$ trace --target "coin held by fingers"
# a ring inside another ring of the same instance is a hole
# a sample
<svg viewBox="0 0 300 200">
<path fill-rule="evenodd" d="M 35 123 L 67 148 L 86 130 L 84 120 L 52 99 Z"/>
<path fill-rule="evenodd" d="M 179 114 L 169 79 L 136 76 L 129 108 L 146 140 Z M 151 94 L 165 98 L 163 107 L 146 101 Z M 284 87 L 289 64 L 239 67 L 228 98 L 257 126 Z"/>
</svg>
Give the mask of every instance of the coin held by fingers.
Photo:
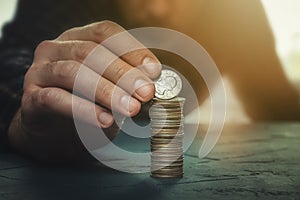
<svg viewBox="0 0 300 200">
<path fill-rule="evenodd" d="M 155 82 L 155 97 L 166 100 L 171 99 L 177 96 L 180 92 L 182 88 L 182 81 L 179 75 L 175 72 L 171 70 L 162 70 L 160 77 Z"/>
</svg>

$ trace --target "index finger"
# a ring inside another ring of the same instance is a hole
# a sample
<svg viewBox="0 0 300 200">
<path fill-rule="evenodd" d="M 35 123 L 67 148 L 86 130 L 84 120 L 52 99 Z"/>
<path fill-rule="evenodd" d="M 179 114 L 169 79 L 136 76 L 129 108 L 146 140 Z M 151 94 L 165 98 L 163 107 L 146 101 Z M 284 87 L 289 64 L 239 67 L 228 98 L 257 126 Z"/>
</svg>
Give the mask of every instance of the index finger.
<svg viewBox="0 0 300 200">
<path fill-rule="evenodd" d="M 101 44 L 112 52 L 131 65 L 135 67 L 139 67 L 148 77 L 153 78 L 158 77 L 161 71 L 161 65 L 159 61 L 154 54 L 137 40 L 122 27 L 114 22 L 108 21 L 102 21 L 85 26 L 73 28 L 66 31 L 59 36 L 56 40 L 75 40 L 92 41 Z"/>
</svg>

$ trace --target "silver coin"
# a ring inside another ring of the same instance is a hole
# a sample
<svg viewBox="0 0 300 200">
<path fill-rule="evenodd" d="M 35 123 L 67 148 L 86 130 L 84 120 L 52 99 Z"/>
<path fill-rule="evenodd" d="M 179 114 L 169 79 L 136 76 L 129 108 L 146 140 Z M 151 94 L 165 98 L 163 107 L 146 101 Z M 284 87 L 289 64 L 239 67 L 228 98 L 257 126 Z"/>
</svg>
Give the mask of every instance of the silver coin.
<svg viewBox="0 0 300 200">
<path fill-rule="evenodd" d="M 159 129 L 152 128 L 151 131 L 152 131 L 151 136 L 154 137 L 159 137 L 161 138 L 165 136 L 168 137 L 173 137 L 173 138 L 177 137 L 181 137 L 185 134 L 184 133 L 183 131 L 178 131 L 178 129 L 173 129 L 173 131 L 168 129 L 167 128 L 165 132 L 163 128 L 157 128 Z"/>
<path fill-rule="evenodd" d="M 170 148 L 178 148 L 183 145 L 180 143 L 176 143 L 162 144 L 163 143 L 157 144 L 152 144 L 154 143 L 150 144 L 150 147 L 153 149 L 157 149 L 157 148 L 161 149 Z"/>
<path fill-rule="evenodd" d="M 151 168 L 152 173 L 157 174 L 162 174 L 160 175 L 167 174 L 174 174 L 172 175 L 176 174 L 180 174 L 183 173 L 183 170 L 181 166 L 177 167 L 173 169 L 158 169 L 160 168 L 159 166 L 156 168 Z"/>
<path fill-rule="evenodd" d="M 179 119 L 182 123 L 183 120 L 180 119 L 184 118 L 180 115 L 159 115 L 157 114 L 156 116 L 150 115 L 151 119 L 152 117 L 151 121 L 156 121 L 161 120 L 166 121 L 171 120 L 175 120 L 179 121 Z M 156 119 L 153 119 L 154 118 Z"/>
<path fill-rule="evenodd" d="M 150 117 L 157 118 L 155 117 L 166 116 L 175 116 L 179 118 L 179 119 L 183 117 L 182 112 L 183 111 L 168 112 L 166 112 L 158 110 L 156 112 L 156 110 L 154 111 L 150 111 L 149 113 Z"/>
<path fill-rule="evenodd" d="M 178 111 L 176 112 L 182 112 L 182 108 L 174 107 L 167 107 L 169 108 L 165 107 L 161 107 L 157 108 L 152 108 L 148 111 L 150 111 L 150 113 L 155 111 L 169 113 Z"/>
<path fill-rule="evenodd" d="M 181 148 L 168 148 L 170 149 L 162 148 L 155 148 L 155 146 L 152 150 L 151 155 L 158 156 L 169 156 L 167 155 L 175 156 L 180 157 L 178 156 L 183 156 L 183 149 Z"/>
<path fill-rule="evenodd" d="M 175 124 L 177 128 L 179 126 L 180 128 L 183 124 L 180 122 L 169 123 L 163 120 L 158 120 L 160 121 L 151 121 L 151 127 L 161 126 L 165 128 L 173 128 L 174 126 Z"/>
<path fill-rule="evenodd" d="M 162 163 L 165 164 L 165 163 L 170 164 L 175 163 L 173 164 L 178 164 L 183 163 L 183 158 L 179 158 L 178 160 L 177 156 L 170 155 L 170 157 L 164 156 L 166 157 L 151 157 L 152 163 L 154 164 L 158 164 L 158 165 Z"/>
<path fill-rule="evenodd" d="M 165 129 L 169 127 L 175 127 L 173 126 L 179 127 L 177 126 L 181 127 L 183 126 L 182 122 L 167 120 L 161 120 L 159 121 L 152 121 L 151 123 L 151 127 L 155 127 L 160 126 L 164 127 Z"/>
<path fill-rule="evenodd" d="M 182 88 L 182 81 L 180 77 L 176 72 L 169 70 L 162 70 L 161 74 L 157 81 L 155 81 L 155 97 L 159 98 L 160 99 L 171 99 L 177 96 L 180 92 Z"/>
<path fill-rule="evenodd" d="M 158 113 L 156 114 L 155 115 L 153 114 L 150 115 L 151 119 L 151 122 L 164 121 L 168 121 L 166 120 L 170 121 L 171 120 L 179 122 L 183 122 L 183 116 L 180 114 L 160 114 L 160 116 Z"/>
<path fill-rule="evenodd" d="M 153 128 L 168 128 L 166 127 L 171 128 L 175 128 L 173 127 L 178 128 L 182 126 L 182 124 L 178 123 L 174 123 L 170 124 L 172 123 L 166 124 L 168 123 L 159 122 L 161 123 L 152 123 L 151 126 Z"/>
<path fill-rule="evenodd" d="M 174 115 L 178 116 L 178 118 L 182 116 L 183 118 L 182 113 L 183 112 L 179 110 L 172 112 L 166 112 L 163 110 L 153 110 L 149 112 L 150 117 L 154 116 L 153 117 L 155 118 L 161 116 L 161 115 L 166 116 L 174 116 Z"/>
<path fill-rule="evenodd" d="M 157 157 L 160 156 L 163 157 L 160 159 L 162 159 L 166 157 L 167 158 L 168 156 L 169 160 L 172 158 L 174 158 L 175 161 L 178 157 L 183 156 L 183 152 L 182 151 L 180 152 L 173 152 L 175 151 L 171 152 L 159 152 L 159 154 L 156 150 L 154 154 L 153 153 L 154 159 L 159 160 Z M 166 156 L 164 157 L 161 156 Z"/>
<path fill-rule="evenodd" d="M 171 160 L 164 160 L 166 161 L 160 160 L 156 160 L 158 161 L 152 160 L 153 167 L 161 167 L 161 166 L 166 169 L 178 169 L 178 168 L 183 166 L 183 160 L 175 162 L 174 162 Z"/>
<path fill-rule="evenodd" d="M 156 134 L 163 133 L 171 133 L 175 135 L 176 135 L 176 133 L 180 134 L 183 133 L 183 129 L 184 131 L 183 127 L 177 128 L 177 129 L 166 127 L 158 129 L 152 128 L 151 127 L 151 131 Z"/>
<path fill-rule="evenodd" d="M 178 123 L 182 124 L 182 121 L 181 120 L 173 119 L 161 119 L 157 120 L 151 120 L 151 123 L 163 123 L 167 124 Z"/>
<path fill-rule="evenodd" d="M 152 157 L 152 161 L 151 159 L 153 165 L 155 165 L 159 166 L 161 164 L 166 165 L 164 164 L 168 164 L 169 167 L 172 167 L 179 166 L 183 165 L 183 159 L 179 160 L 181 159 L 179 159 L 175 161 L 171 159 L 153 159 Z"/>
<path fill-rule="evenodd" d="M 175 162 L 171 159 L 161 160 L 163 159 L 152 159 L 151 162 L 152 162 L 152 166 L 153 166 L 157 167 L 155 166 L 171 167 L 171 168 L 183 166 L 183 160 L 179 160 Z"/>
<path fill-rule="evenodd" d="M 179 150 L 180 146 L 183 146 L 179 144 L 164 145 L 160 144 L 156 145 L 151 144 L 150 146 L 151 150 L 159 150 L 163 151 L 166 150 L 168 151 L 172 149 L 176 149 Z"/>
<path fill-rule="evenodd" d="M 182 127 L 182 124 L 170 124 L 166 125 L 165 123 L 151 123 L 151 128 L 155 128 L 170 129 L 178 129 Z"/>
<path fill-rule="evenodd" d="M 182 142 L 181 144 L 179 143 L 174 143 L 164 144 L 158 143 L 160 144 L 152 144 L 154 143 L 150 144 L 151 149 L 153 150 L 168 151 L 182 151 Z"/>
<path fill-rule="evenodd" d="M 167 137 L 153 137 L 151 138 L 151 142 L 155 143 L 153 142 L 161 143 L 165 143 L 169 142 L 169 143 L 173 142 L 177 142 L 181 141 L 179 142 L 183 143 L 183 137 L 179 137 L 173 138 L 175 137 L 171 137 L 165 136 Z"/>
<path fill-rule="evenodd" d="M 150 149 L 152 150 L 152 153 L 163 155 L 161 154 L 169 155 L 167 154 L 176 155 L 182 155 L 183 153 L 183 149 L 178 147 L 173 147 L 169 148 L 163 147 L 165 148 L 159 147 L 151 147 L 150 145 Z"/>
<path fill-rule="evenodd" d="M 176 172 L 177 170 L 177 172 L 182 170 L 183 162 L 182 163 L 175 165 L 171 166 L 170 164 L 170 166 L 162 165 L 155 165 L 155 167 L 151 168 L 153 172 L 157 172 L 162 171 L 160 172 L 167 171 L 171 171 Z"/>
<path fill-rule="evenodd" d="M 184 133 L 178 133 L 174 132 L 176 133 L 169 132 L 161 133 L 157 132 L 159 133 L 153 133 L 152 136 L 154 138 L 159 138 L 157 139 L 162 138 L 170 139 L 177 138 L 177 137 L 180 138 L 184 136 Z"/>
<path fill-rule="evenodd" d="M 151 144 L 180 144 L 178 143 L 182 144 L 183 142 L 183 138 L 181 137 L 177 138 L 177 137 L 151 137 Z M 167 143 L 168 142 L 170 143 Z"/>
<path fill-rule="evenodd" d="M 181 146 L 182 146 L 182 142 L 177 142 L 179 143 L 154 143 L 156 144 L 152 143 L 151 142 L 150 147 L 155 148 L 177 148 Z"/>
<path fill-rule="evenodd" d="M 161 179 L 161 176 L 169 176 L 174 177 L 179 176 L 183 174 L 183 170 L 169 171 L 159 171 L 155 169 L 150 169 L 153 171 L 150 173 L 156 176 L 160 176 Z"/>
<path fill-rule="evenodd" d="M 177 136 L 175 135 L 182 136 L 180 135 L 184 134 L 183 129 L 175 129 L 165 128 L 161 128 L 155 129 L 157 128 L 151 128 L 152 134 L 152 136 L 157 135 L 159 135 L 168 134 L 172 136 Z"/>
<path fill-rule="evenodd" d="M 177 130 L 174 134 L 174 132 L 154 132 L 150 135 L 154 138 L 176 138 L 174 137 L 178 138 L 177 137 L 179 138 L 184 136 L 184 133 L 182 132 L 177 132 Z"/>
<path fill-rule="evenodd" d="M 172 154 L 173 153 L 181 153 L 181 154 L 183 153 L 183 149 L 180 147 L 161 147 L 159 146 L 155 147 L 150 145 L 151 150 L 156 152 L 157 153 L 168 153 Z"/>
<path fill-rule="evenodd" d="M 151 150 L 156 152 L 157 153 L 183 153 L 183 149 L 180 147 L 174 147 L 176 146 L 172 147 L 174 146 L 170 147 L 166 147 L 156 146 L 150 145 Z"/>
<path fill-rule="evenodd" d="M 175 160 L 180 159 L 184 157 L 182 153 L 183 152 L 176 154 L 163 154 L 154 152 L 152 153 L 151 154 L 151 158 L 154 159 L 158 160 L 163 159 L 170 159 Z"/>
<path fill-rule="evenodd" d="M 182 171 L 183 163 L 175 165 L 167 165 L 167 163 L 165 164 L 159 165 L 155 165 L 150 169 L 156 173 L 162 172 L 166 171 L 164 172 L 178 172 Z"/>
<path fill-rule="evenodd" d="M 177 97 L 177 96 L 171 99 L 166 99 L 154 98 L 153 97 L 152 102 L 155 106 L 155 104 L 158 105 L 173 105 L 174 103 L 178 105 L 179 103 L 182 104 L 185 102 L 185 98 L 181 97 Z"/>
<path fill-rule="evenodd" d="M 171 178 L 169 179 L 175 178 L 173 179 L 178 178 L 182 178 L 183 177 L 183 173 L 178 174 L 174 175 L 170 174 L 172 175 L 164 174 L 163 175 L 159 174 L 151 173 L 150 177 L 151 176 L 153 178 Z"/>
<path fill-rule="evenodd" d="M 169 154 L 160 154 L 156 153 L 152 155 L 151 156 L 151 160 L 153 161 L 157 161 L 164 160 L 170 162 L 168 163 L 172 163 L 172 162 L 177 160 L 178 159 L 183 158 L 183 155 L 181 154 L 175 154 L 177 155 Z"/>
<path fill-rule="evenodd" d="M 174 140 L 179 141 L 183 141 L 183 136 L 184 134 L 179 135 L 171 134 L 160 134 L 162 135 L 157 134 L 152 136 L 151 135 L 151 140 L 156 141 L 160 140 L 161 141 L 171 141 L 173 140 L 176 141 Z"/>
<path fill-rule="evenodd" d="M 162 160 L 164 159 L 158 159 L 152 158 L 151 161 L 154 167 L 155 166 L 159 166 L 163 165 L 164 166 L 175 167 L 182 166 L 183 164 L 183 160 L 179 160 L 175 162 L 173 162 L 175 161 L 171 159 L 173 158 Z"/>
<path fill-rule="evenodd" d="M 179 142 L 182 143 L 183 139 L 182 137 L 175 138 L 159 137 L 155 138 L 157 137 L 152 137 L 151 139 L 151 143 L 175 143 Z"/>
<path fill-rule="evenodd" d="M 152 133 L 151 135 L 154 136 L 165 136 L 163 135 L 168 136 L 179 137 L 184 135 L 184 134 L 183 130 L 173 129 L 155 129 L 153 128 L 151 129 Z"/>
<path fill-rule="evenodd" d="M 151 143 L 157 143 L 155 144 L 164 143 L 168 143 L 166 142 L 173 143 L 179 143 L 179 142 L 183 143 L 183 137 L 174 138 L 166 136 L 167 137 L 152 137 L 151 139 Z"/>
<path fill-rule="evenodd" d="M 175 144 L 177 143 L 162 144 L 161 143 L 159 144 L 150 144 L 150 147 L 153 149 L 163 149 L 161 150 L 168 148 L 172 149 L 175 148 L 179 148 L 183 145 L 179 143 Z"/>
<path fill-rule="evenodd" d="M 170 162 L 170 160 L 173 162 L 179 161 L 183 161 L 184 157 L 184 156 L 181 152 L 181 154 L 172 155 L 174 154 L 164 154 L 155 153 L 151 154 L 151 159 L 154 160 L 159 160 L 166 161 Z"/>
<path fill-rule="evenodd" d="M 159 178 L 174 179 L 178 179 L 183 177 L 183 173 L 173 175 L 163 174 L 164 175 L 152 173 L 151 174 L 150 176 L 153 178 Z"/>
<path fill-rule="evenodd" d="M 152 173 L 158 174 L 173 173 L 171 174 L 182 173 L 183 171 L 183 165 L 177 166 L 166 166 L 162 165 L 164 166 L 156 166 L 152 168 L 151 169 Z"/>
</svg>

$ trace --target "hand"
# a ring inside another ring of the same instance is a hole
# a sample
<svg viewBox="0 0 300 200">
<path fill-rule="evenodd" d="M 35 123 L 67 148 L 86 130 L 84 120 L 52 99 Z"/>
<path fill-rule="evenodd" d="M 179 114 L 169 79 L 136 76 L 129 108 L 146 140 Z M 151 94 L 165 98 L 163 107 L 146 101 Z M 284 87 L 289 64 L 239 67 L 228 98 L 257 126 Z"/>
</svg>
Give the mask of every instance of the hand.
<svg viewBox="0 0 300 200">
<path fill-rule="evenodd" d="M 79 160 L 87 154 L 78 138 L 74 124 L 72 106 L 76 107 L 79 115 L 74 116 L 79 120 L 91 126 L 104 128 L 108 136 L 112 138 L 118 131 L 111 113 L 112 106 L 118 112 L 126 116 L 135 116 L 141 108 L 141 102 L 149 101 L 154 95 L 155 88 L 150 78 L 156 78 L 160 73 L 161 67 L 158 60 L 149 50 L 145 48 L 136 40 L 120 26 L 110 21 L 105 21 L 67 30 L 56 39 L 42 42 L 36 48 L 33 62 L 25 77 L 22 104 L 20 109 L 15 116 L 9 128 L 9 138 L 13 146 L 23 153 L 28 154 L 40 160 L 49 161 Z M 118 57 L 119 49 L 125 49 L 128 44 L 139 49 Z M 112 42 L 101 43 L 107 39 L 122 32 L 122 38 Z M 77 95 L 70 93 L 80 69 L 80 77 L 77 81 L 80 87 L 74 88 Z M 90 90 L 97 83 L 95 92 Z M 92 93 L 96 102 L 92 101 Z M 93 119 L 96 112 L 97 120 Z"/>
</svg>

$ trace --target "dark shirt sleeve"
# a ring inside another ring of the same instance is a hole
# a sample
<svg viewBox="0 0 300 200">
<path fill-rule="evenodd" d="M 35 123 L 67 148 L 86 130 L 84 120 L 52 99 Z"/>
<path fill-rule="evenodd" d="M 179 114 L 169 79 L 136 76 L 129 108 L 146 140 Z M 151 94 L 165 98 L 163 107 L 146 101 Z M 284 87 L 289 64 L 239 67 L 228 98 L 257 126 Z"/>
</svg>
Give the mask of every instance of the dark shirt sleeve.
<svg viewBox="0 0 300 200">
<path fill-rule="evenodd" d="M 20 105 L 22 93 L 22 88 L 24 76 L 27 70 L 30 65 L 32 58 L 32 53 L 27 49 L 22 49 L 20 48 L 16 49 L 13 48 L 9 49 L 0 51 L 0 71 L 1 75 L 0 86 L 0 103 L 1 107 L 0 114 L 0 144 L 2 148 L 8 146 L 7 139 L 7 130 L 12 118 L 16 112 Z"/>
<path fill-rule="evenodd" d="M 48 39 L 53 39 L 65 30 L 74 27 L 79 26 L 106 19 L 115 20 L 109 11 L 113 6 L 113 1 L 103 0 L 87 0 L 83 1 L 79 0 L 19 0 L 17 6 L 16 13 L 12 22 L 5 25 L 2 31 L 2 37 L 0 41 L 0 103 L 1 107 L 0 114 L 0 149 L 8 146 L 7 131 L 10 123 L 14 115 L 20 106 L 21 102 L 24 75 L 32 63 L 34 50 L 41 41 Z"/>
<path fill-rule="evenodd" d="M 28 69 L 32 62 L 32 47 L 34 44 L 28 46 L 29 40 L 25 41 L 21 31 L 25 25 L 21 23 L 20 14 L 15 16 L 15 17 L 12 23 L 6 24 L 2 30 L 2 37 L 0 41 L 0 103 L 1 107 L 0 112 L 0 149 L 8 148 L 7 131 L 10 123 L 13 117 L 17 110 L 20 106 L 21 102 L 22 90 L 24 75 Z M 26 24 L 29 25 L 28 29 L 30 29 L 30 24 Z"/>
</svg>

